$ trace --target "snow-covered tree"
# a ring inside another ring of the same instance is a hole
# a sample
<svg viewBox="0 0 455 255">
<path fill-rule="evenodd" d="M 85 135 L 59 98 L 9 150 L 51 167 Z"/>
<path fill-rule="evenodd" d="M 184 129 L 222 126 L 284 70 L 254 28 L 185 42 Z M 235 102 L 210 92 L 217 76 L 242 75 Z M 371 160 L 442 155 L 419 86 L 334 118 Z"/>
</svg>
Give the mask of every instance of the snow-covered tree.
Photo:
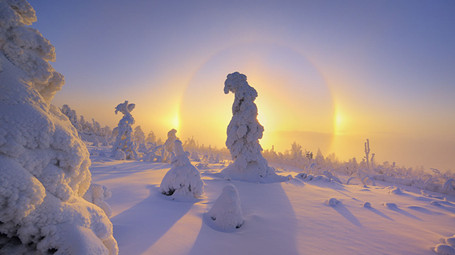
<svg viewBox="0 0 455 255">
<path fill-rule="evenodd" d="M 0 192 L 0 254 L 118 254 L 117 244 L 113 236 L 113 228 L 112 224 L 102 209 L 82 198 L 91 184 L 90 163 L 89 154 L 85 145 L 80 139 L 76 130 L 68 119 L 58 108 L 50 104 L 53 97 L 64 83 L 63 76 L 55 71 L 48 62 L 55 59 L 54 47 L 35 29 L 27 26 L 36 21 L 35 11 L 26 0 L 1 0 L 0 5 Z"/>
<path fill-rule="evenodd" d="M 176 136 L 177 130 L 173 129 L 171 129 L 168 133 L 167 135 L 168 137 L 164 144 L 163 156 L 162 158 L 163 162 L 171 162 L 172 159 L 174 155 L 174 145 L 176 140 L 178 140 L 178 137 Z"/>
<path fill-rule="evenodd" d="M 157 141 L 156 140 L 156 136 L 153 131 L 150 131 L 147 136 L 146 141 L 147 144 L 156 145 Z"/>
<path fill-rule="evenodd" d="M 235 99 L 232 108 L 233 116 L 227 129 L 227 136 L 226 145 L 230 152 L 234 163 L 230 165 L 222 171 L 222 174 L 229 178 L 240 179 L 238 180 L 266 182 L 283 180 L 276 174 L 274 169 L 268 166 L 266 159 L 261 154 L 262 148 L 258 140 L 262 138 L 264 128 L 260 124 L 257 119 L 258 112 L 257 107 L 254 101 L 258 95 L 255 89 L 248 84 L 246 76 L 237 72 L 228 75 L 225 83 L 224 92 L 227 94 L 232 91 L 235 95 Z"/>
<path fill-rule="evenodd" d="M 229 184 L 224 187 L 222 192 L 213 205 L 211 209 L 207 213 L 209 225 L 213 225 L 214 228 L 218 230 L 228 231 L 232 231 L 239 228 L 243 225 L 244 221 L 240 200 L 237 188 L 233 184 Z"/>
<path fill-rule="evenodd" d="M 65 114 L 76 129 L 79 130 L 80 128 L 76 111 L 70 108 L 67 104 L 63 105 L 61 110 L 63 114 Z"/>
<path fill-rule="evenodd" d="M 203 186 L 204 184 L 201 178 L 199 171 L 192 165 L 187 156 L 183 148 L 181 140 L 175 140 L 174 143 L 175 157 L 173 158 L 172 165 L 171 169 L 167 172 L 162 181 L 160 185 L 160 189 L 163 194 L 167 196 L 171 196 L 174 198 L 198 198 L 202 195 L 203 191 Z"/>
<path fill-rule="evenodd" d="M 121 150 L 125 155 L 125 159 L 136 159 L 137 157 L 136 146 L 133 139 L 132 134 L 132 126 L 135 121 L 130 112 L 135 108 L 135 104 L 129 104 L 128 101 L 123 102 L 116 106 L 115 111 L 115 115 L 119 112 L 124 114 L 123 118 L 119 121 L 118 126 L 118 134 L 115 141 L 113 148 L 113 156 L 117 159 L 121 159 L 121 157 L 117 157 L 121 154 Z"/>
<path fill-rule="evenodd" d="M 145 142 L 145 134 L 142 129 L 140 125 L 139 125 L 135 127 L 134 132 L 134 139 L 137 145 L 146 143 Z"/>
</svg>

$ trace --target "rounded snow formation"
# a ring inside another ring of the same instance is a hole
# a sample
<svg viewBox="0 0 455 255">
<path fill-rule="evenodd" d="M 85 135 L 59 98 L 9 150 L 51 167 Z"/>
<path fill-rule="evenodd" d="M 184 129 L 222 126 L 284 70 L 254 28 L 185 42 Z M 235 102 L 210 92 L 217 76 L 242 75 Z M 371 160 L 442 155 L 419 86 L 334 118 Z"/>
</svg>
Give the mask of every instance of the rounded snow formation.
<svg viewBox="0 0 455 255">
<path fill-rule="evenodd" d="M 393 210 L 397 210 L 398 208 L 398 206 L 394 203 L 386 203 L 388 202 L 384 203 L 384 206 L 388 208 L 389 209 Z"/>
<path fill-rule="evenodd" d="M 298 178 L 306 182 L 331 182 L 341 184 L 341 181 L 336 177 L 329 172 L 325 170 L 324 175 L 325 176 L 319 175 L 313 175 L 304 173 L 300 173 L 296 175 L 296 178 Z"/>
<path fill-rule="evenodd" d="M 331 198 L 325 202 L 326 204 L 327 205 L 333 207 L 339 205 L 337 204 L 341 204 L 341 201 L 340 201 L 335 198 Z"/>
<path fill-rule="evenodd" d="M 455 255 L 455 248 L 449 245 L 443 244 L 439 244 L 434 248 L 434 252 L 439 255 Z"/>
<path fill-rule="evenodd" d="M 365 208 L 372 208 L 372 206 L 370 202 L 365 202 L 363 206 Z"/>
<path fill-rule="evenodd" d="M 446 243 L 454 247 L 455 247 L 455 235 L 446 239 Z"/>
<path fill-rule="evenodd" d="M 210 226 L 216 230 L 225 231 L 233 231 L 239 228 L 243 225 L 244 221 L 243 215 L 240 203 L 240 200 L 237 188 L 231 184 L 227 184 L 223 189 L 222 193 L 217 199 L 212 207 L 207 214 L 207 220 Z"/>
<path fill-rule="evenodd" d="M 0 254 L 46 254 L 50 253 L 65 254 L 118 254 L 117 243 L 113 237 L 113 229 L 112 224 L 102 209 L 82 198 L 90 185 L 91 179 L 89 154 L 85 145 L 79 138 L 76 130 L 66 116 L 56 107 L 49 103 L 63 83 L 63 76 L 54 71 L 48 62 L 55 57 L 54 48 L 37 30 L 24 26 L 36 21 L 35 12 L 27 2 L 22 0 L 0 1 L 0 226 Z"/>
<path fill-rule="evenodd" d="M 255 89 L 248 84 L 246 75 L 236 72 L 228 75 L 225 83 L 224 92 L 227 94 L 232 91 L 235 95 L 235 99 L 232 108 L 233 116 L 227 128 L 227 136 L 226 145 L 230 152 L 234 162 L 221 172 L 226 178 L 254 182 L 275 182 L 288 180 L 287 178 L 276 174 L 274 168 L 268 166 L 266 159 L 261 154 L 262 148 L 259 142 L 263 135 L 264 127 L 257 121 L 258 110 L 254 101 L 258 95 Z"/>
<path fill-rule="evenodd" d="M 83 197 L 88 201 L 100 207 L 105 213 L 109 218 L 112 214 L 112 210 L 109 204 L 104 201 L 109 198 L 110 198 L 112 194 L 111 192 L 106 186 L 92 183 L 89 188 L 88 190 Z"/>
<path fill-rule="evenodd" d="M 390 190 L 389 191 L 390 194 L 401 195 L 403 195 L 404 194 L 400 188 L 396 187 L 389 187 Z"/>
<path fill-rule="evenodd" d="M 162 193 L 167 196 L 171 196 L 173 198 L 188 198 L 192 199 L 202 197 L 204 183 L 201 178 L 199 171 L 192 165 L 183 149 L 181 140 L 176 140 L 174 143 L 175 156 L 171 164 L 172 165 L 171 169 L 167 172 L 162 181 L 160 185 L 160 189 Z"/>
</svg>

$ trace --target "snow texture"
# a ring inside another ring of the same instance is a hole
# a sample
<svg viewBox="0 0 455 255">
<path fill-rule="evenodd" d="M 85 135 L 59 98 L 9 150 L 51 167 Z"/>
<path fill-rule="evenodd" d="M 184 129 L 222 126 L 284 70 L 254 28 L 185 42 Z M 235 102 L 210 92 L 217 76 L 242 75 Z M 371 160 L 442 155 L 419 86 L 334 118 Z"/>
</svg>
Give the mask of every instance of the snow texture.
<svg viewBox="0 0 455 255">
<path fill-rule="evenodd" d="M 105 202 L 105 200 L 110 198 L 112 195 L 110 191 L 106 186 L 98 184 L 92 183 L 89 188 L 88 190 L 83 197 L 88 201 L 100 207 L 106 214 L 109 218 L 112 214 L 112 210 L 109 204 Z"/>
<path fill-rule="evenodd" d="M 222 171 L 223 175 L 228 178 L 254 182 L 273 182 L 286 180 L 287 179 L 276 174 L 274 168 L 268 166 L 266 159 L 261 154 L 262 148 L 259 142 L 263 135 L 264 127 L 257 121 L 258 110 L 254 101 L 258 95 L 255 89 L 248 84 L 246 75 L 236 72 L 228 75 L 225 84 L 224 91 L 226 95 L 230 92 L 235 93 L 235 97 L 232 109 L 233 116 L 227 128 L 227 136 L 226 145 L 230 152 L 234 162 Z"/>
<path fill-rule="evenodd" d="M 36 30 L 26 27 L 36 20 L 35 12 L 26 1 L 0 1 L 0 192 L 0 254 L 36 253 L 41 254 L 53 253 L 60 254 L 118 254 L 117 243 L 113 237 L 113 229 L 112 224 L 101 208 L 81 198 L 90 186 L 91 179 L 89 154 L 85 145 L 79 138 L 76 130 L 58 108 L 50 104 L 51 99 L 63 84 L 63 76 L 54 71 L 48 62 L 55 59 L 54 47 Z"/>
<path fill-rule="evenodd" d="M 241 227 L 244 223 L 244 219 L 240 202 L 239 194 L 237 188 L 232 184 L 227 184 L 223 189 L 221 195 L 217 199 L 212 207 L 207 214 L 207 220 L 212 227 L 217 230 L 228 231 L 232 231 Z"/>
<path fill-rule="evenodd" d="M 125 154 L 125 159 L 133 159 L 131 160 L 137 159 L 137 155 L 136 146 L 132 136 L 133 132 L 132 131 L 132 126 L 135 122 L 134 118 L 132 117 L 131 112 L 135 107 L 135 104 L 129 104 L 128 101 L 123 102 L 116 106 L 115 111 L 116 115 L 119 112 L 123 113 L 124 115 L 118 124 L 118 134 L 114 143 L 112 152 L 114 157 L 117 159 L 121 159 L 122 158 L 118 151 L 118 150 L 122 150 Z"/>
<path fill-rule="evenodd" d="M 183 149 L 181 140 L 175 140 L 174 143 L 175 156 L 173 160 L 171 169 L 167 172 L 162 181 L 160 185 L 160 189 L 163 194 L 175 198 L 192 199 L 202 197 L 204 183 L 201 178 L 199 171 L 192 165 Z"/>
</svg>

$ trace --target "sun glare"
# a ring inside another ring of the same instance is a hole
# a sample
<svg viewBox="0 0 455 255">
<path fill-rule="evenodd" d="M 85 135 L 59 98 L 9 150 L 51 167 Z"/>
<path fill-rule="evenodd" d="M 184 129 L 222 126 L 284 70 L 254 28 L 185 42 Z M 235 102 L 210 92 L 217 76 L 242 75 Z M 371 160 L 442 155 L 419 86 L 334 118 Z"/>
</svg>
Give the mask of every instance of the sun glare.
<svg viewBox="0 0 455 255">
<path fill-rule="evenodd" d="M 171 118 L 170 122 L 171 121 L 172 128 L 179 130 L 180 124 L 180 118 L 178 113 L 177 113 Z"/>
<path fill-rule="evenodd" d="M 342 134 L 343 130 L 344 122 L 345 124 L 345 118 L 338 108 L 337 108 L 336 112 L 334 116 L 334 133 L 335 135 L 339 135 Z"/>
</svg>

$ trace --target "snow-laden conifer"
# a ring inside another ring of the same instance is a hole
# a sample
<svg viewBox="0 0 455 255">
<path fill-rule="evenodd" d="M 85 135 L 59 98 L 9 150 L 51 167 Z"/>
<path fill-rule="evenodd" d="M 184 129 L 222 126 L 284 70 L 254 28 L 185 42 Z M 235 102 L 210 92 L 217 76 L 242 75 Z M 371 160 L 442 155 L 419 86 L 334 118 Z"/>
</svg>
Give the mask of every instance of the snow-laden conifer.
<svg viewBox="0 0 455 255">
<path fill-rule="evenodd" d="M 175 140 L 174 143 L 175 157 L 173 158 L 172 165 L 171 169 L 167 172 L 162 181 L 160 185 L 160 189 L 163 194 L 169 196 L 180 198 L 198 198 L 202 195 L 203 191 L 203 186 L 204 184 L 202 180 L 199 172 L 191 163 L 183 149 L 182 142 L 179 140 Z"/>
<path fill-rule="evenodd" d="M 264 127 L 257 121 L 258 110 L 254 101 L 258 95 L 255 89 L 248 84 L 246 76 L 237 72 L 228 75 L 225 84 L 224 91 L 227 95 L 230 91 L 235 94 L 235 98 L 232 108 L 233 115 L 231 120 L 227 129 L 227 136 L 226 145 L 230 152 L 234 163 L 225 168 L 222 172 L 226 177 L 236 179 L 255 182 L 269 182 L 285 180 L 276 174 L 274 168 L 269 167 L 267 161 L 261 154 L 262 148 L 258 140 L 262 138 Z"/>
<path fill-rule="evenodd" d="M 114 238 L 112 224 L 102 209 L 82 198 L 91 184 L 90 163 L 89 154 L 85 145 L 80 139 L 76 130 L 66 116 L 56 107 L 50 104 L 53 97 L 64 83 L 63 76 L 55 71 L 48 62 L 55 59 L 54 47 L 35 29 L 27 26 L 36 21 L 35 12 L 26 0 L 0 1 L 0 190 L 0 254 L 46 254 L 50 253 L 65 254 L 118 254 L 118 247 Z"/>
<path fill-rule="evenodd" d="M 114 143 L 112 152 L 114 157 L 117 159 L 123 159 L 118 155 L 124 155 L 118 151 L 123 151 L 126 159 L 136 159 L 137 155 L 136 146 L 132 136 L 133 132 L 132 131 L 132 126 L 135 121 L 132 115 L 131 116 L 131 111 L 135 108 L 135 104 L 129 104 L 128 101 L 123 102 L 116 106 L 115 111 L 116 115 L 119 112 L 123 113 L 124 115 L 118 124 L 118 134 Z"/>
</svg>

